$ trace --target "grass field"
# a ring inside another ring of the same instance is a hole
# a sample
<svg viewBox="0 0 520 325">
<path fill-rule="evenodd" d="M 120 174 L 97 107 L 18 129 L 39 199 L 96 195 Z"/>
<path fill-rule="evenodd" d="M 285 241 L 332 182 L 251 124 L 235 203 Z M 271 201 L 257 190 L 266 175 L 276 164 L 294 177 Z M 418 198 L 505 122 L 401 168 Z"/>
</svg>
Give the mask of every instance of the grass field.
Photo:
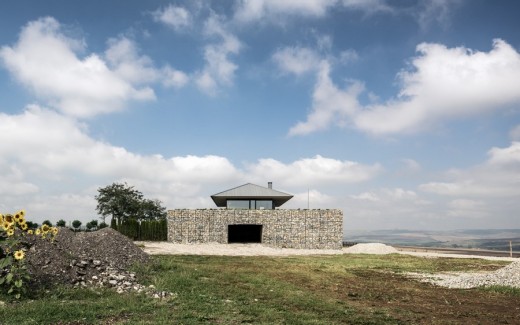
<svg viewBox="0 0 520 325">
<path fill-rule="evenodd" d="M 137 269 L 143 284 L 154 284 L 158 289 L 175 292 L 177 297 L 168 301 L 160 301 L 137 294 L 119 294 L 105 290 L 56 288 L 47 292 L 38 293 L 30 300 L 4 303 L 0 308 L 0 324 L 477 324 L 517 324 L 520 317 L 520 295 L 518 289 L 502 288 L 459 290 L 440 288 L 405 278 L 404 272 L 422 272 L 494 270 L 506 264 L 501 262 L 472 259 L 430 259 L 401 255 L 340 255 L 336 256 L 290 257 L 153 256 L 153 262 Z"/>
</svg>

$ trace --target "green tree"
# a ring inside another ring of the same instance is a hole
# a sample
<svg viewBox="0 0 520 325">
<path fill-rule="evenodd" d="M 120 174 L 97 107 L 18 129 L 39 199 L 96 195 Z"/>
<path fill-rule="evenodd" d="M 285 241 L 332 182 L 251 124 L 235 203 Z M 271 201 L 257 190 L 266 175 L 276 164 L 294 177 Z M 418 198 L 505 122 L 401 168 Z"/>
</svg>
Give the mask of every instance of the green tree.
<svg viewBox="0 0 520 325">
<path fill-rule="evenodd" d="M 52 225 L 51 221 L 47 220 L 46 220 L 42 222 L 42 226 L 44 224 L 50 226 L 48 227 L 52 227 Z"/>
<path fill-rule="evenodd" d="M 72 223 L 72 225 L 75 231 L 78 231 L 82 224 L 82 222 L 78 220 L 74 220 Z"/>
<path fill-rule="evenodd" d="M 164 219 L 166 216 L 166 209 L 161 206 L 161 201 L 155 200 L 145 199 L 142 193 L 126 183 L 113 183 L 111 185 L 98 189 L 98 195 L 95 197 L 98 203 L 96 209 L 101 216 L 104 224 L 106 217 L 111 217 L 118 225 L 125 221 L 132 219 L 138 220 L 159 219 Z"/>
<path fill-rule="evenodd" d="M 66 224 L 65 220 L 61 219 L 56 223 L 57 228 L 58 227 L 65 227 L 66 225 Z"/>
</svg>

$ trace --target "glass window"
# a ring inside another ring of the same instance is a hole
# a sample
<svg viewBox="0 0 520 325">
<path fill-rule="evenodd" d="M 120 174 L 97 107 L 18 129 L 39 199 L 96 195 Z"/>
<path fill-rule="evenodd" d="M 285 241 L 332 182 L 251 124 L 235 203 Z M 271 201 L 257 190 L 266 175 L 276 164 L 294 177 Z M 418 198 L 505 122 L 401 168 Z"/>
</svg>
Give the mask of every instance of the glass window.
<svg viewBox="0 0 520 325">
<path fill-rule="evenodd" d="M 249 209 L 249 200 L 227 200 L 227 208 L 232 209 Z"/>
<path fill-rule="evenodd" d="M 272 209 L 273 207 L 272 200 L 256 200 L 256 209 Z"/>
</svg>

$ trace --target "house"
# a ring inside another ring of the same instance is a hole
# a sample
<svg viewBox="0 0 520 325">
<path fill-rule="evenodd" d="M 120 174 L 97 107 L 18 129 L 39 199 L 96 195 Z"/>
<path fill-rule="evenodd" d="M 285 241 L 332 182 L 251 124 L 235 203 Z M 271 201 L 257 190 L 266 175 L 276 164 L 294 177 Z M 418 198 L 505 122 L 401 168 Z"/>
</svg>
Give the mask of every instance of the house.
<svg viewBox="0 0 520 325">
<path fill-rule="evenodd" d="M 273 189 L 271 181 L 266 188 L 258 185 L 248 183 L 210 196 L 218 208 L 208 209 L 177 209 L 168 211 L 168 241 L 176 243 L 260 243 L 266 246 L 284 248 L 340 249 L 342 247 L 343 219 L 342 211 L 338 209 L 282 209 L 281 206 L 292 198 L 292 195 Z"/>
</svg>

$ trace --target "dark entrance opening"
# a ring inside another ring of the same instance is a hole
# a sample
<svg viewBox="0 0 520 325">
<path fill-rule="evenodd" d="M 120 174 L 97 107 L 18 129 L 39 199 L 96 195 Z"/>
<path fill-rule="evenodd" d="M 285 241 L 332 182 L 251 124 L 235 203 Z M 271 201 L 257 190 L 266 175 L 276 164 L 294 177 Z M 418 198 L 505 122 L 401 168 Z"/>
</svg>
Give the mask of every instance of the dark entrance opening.
<svg viewBox="0 0 520 325">
<path fill-rule="evenodd" d="M 261 243 L 262 235 L 262 225 L 246 224 L 239 224 L 237 225 L 228 225 L 228 243 Z"/>
</svg>

